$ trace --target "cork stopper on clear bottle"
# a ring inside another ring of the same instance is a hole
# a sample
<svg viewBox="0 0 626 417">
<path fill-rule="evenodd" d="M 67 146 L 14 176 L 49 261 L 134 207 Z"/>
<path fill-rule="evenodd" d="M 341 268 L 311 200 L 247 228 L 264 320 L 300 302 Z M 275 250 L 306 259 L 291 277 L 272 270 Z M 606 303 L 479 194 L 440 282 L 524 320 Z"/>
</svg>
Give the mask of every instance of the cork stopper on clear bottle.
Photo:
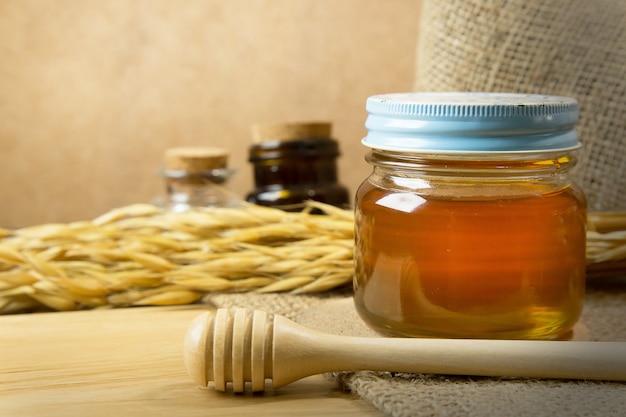
<svg viewBox="0 0 626 417">
<path fill-rule="evenodd" d="M 255 189 L 247 195 L 246 200 L 252 203 L 279 208 L 289 211 L 300 211 L 308 200 L 314 200 L 345 208 L 349 206 L 349 191 L 338 182 L 337 159 L 340 155 L 338 142 L 331 137 L 332 123 L 312 121 L 254 126 L 252 130 L 253 143 L 249 150 L 249 160 L 253 167 Z"/>
<path fill-rule="evenodd" d="M 213 147 L 178 147 L 167 149 L 164 154 L 164 168 L 162 173 L 165 180 L 167 197 L 164 206 L 173 211 L 185 211 L 195 207 L 224 207 L 236 205 L 236 200 L 231 192 L 226 189 L 227 180 L 235 173 L 227 167 L 229 154 L 226 149 Z"/>
</svg>

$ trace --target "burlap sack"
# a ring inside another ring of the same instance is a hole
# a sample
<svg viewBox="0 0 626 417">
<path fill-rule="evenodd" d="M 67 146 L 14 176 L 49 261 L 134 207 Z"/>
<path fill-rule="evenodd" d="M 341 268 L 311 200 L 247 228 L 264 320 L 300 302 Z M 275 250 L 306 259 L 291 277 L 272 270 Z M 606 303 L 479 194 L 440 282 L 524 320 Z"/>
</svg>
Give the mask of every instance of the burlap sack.
<svg viewBox="0 0 626 417">
<path fill-rule="evenodd" d="M 626 0 L 424 0 L 417 57 L 415 90 L 420 91 L 498 91 L 562 95 L 576 98 L 580 102 L 581 115 L 579 130 L 584 146 L 574 178 L 583 188 L 587 196 L 590 210 L 626 210 Z"/>
</svg>

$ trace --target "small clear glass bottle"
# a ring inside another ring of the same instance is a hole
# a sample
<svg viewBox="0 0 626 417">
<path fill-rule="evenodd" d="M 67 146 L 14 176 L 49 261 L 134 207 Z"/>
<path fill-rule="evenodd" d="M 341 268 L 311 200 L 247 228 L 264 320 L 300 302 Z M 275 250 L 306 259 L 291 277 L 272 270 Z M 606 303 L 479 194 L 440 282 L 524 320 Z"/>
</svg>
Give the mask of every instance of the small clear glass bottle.
<svg viewBox="0 0 626 417">
<path fill-rule="evenodd" d="M 578 105 L 574 99 L 551 96 L 486 93 L 407 93 L 372 96 L 367 101 L 367 134 L 362 143 L 372 149 L 366 158 L 374 170 L 360 187 L 356 195 L 355 305 L 362 318 L 372 327 L 383 333 L 399 336 L 520 339 L 545 339 L 566 338 L 581 315 L 585 289 L 586 203 L 583 193 L 570 179 L 569 172 L 576 162 L 575 152 L 580 146 L 575 127 L 578 117 Z"/>
<path fill-rule="evenodd" d="M 345 208 L 349 207 L 350 197 L 347 188 L 338 183 L 337 159 L 340 155 L 338 142 L 331 138 L 331 124 L 324 122 L 300 122 L 271 125 L 254 126 L 253 131 L 254 144 L 249 149 L 249 161 L 253 166 L 255 189 L 245 197 L 248 202 L 282 209 L 286 211 L 298 211 L 303 209 L 305 200 L 314 200 Z"/>
<path fill-rule="evenodd" d="M 177 147 L 166 150 L 164 156 L 165 167 L 162 172 L 166 187 L 166 195 L 160 199 L 155 204 L 176 212 L 186 211 L 194 207 L 228 207 L 237 205 L 240 201 L 226 187 L 226 183 L 235 172 L 227 168 L 229 152 L 225 149 L 212 147 Z"/>
</svg>

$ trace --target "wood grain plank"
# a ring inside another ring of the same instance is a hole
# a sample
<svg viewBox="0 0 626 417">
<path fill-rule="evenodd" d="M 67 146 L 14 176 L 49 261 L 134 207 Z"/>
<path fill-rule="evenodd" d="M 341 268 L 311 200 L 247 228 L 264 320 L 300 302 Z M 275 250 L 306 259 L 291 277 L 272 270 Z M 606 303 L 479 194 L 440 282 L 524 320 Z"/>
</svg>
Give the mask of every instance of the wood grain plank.
<svg viewBox="0 0 626 417">
<path fill-rule="evenodd" d="M 226 415 L 249 416 L 317 416 L 325 414 L 336 416 L 380 416 L 380 412 L 340 389 L 336 384 L 320 375 L 304 379 L 281 389 L 270 390 L 260 395 L 242 395 L 224 394 L 195 386 L 186 372 L 182 359 L 182 341 L 189 322 L 207 306 L 192 305 L 176 307 L 151 307 L 127 309 L 30 314 L 0 317 L 0 416 L 134 416 L 139 415 L 162 416 L 222 416 Z"/>
</svg>

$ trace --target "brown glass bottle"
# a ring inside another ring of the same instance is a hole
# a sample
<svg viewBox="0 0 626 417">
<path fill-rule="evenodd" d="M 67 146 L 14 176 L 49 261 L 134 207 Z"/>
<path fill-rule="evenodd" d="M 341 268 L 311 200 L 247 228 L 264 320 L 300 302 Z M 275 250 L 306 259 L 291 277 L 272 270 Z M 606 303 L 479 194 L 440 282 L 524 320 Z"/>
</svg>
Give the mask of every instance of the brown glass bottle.
<svg viewBox="0 0 626 417">
<path fill-rule="evenodd" d="M 253 166 L 255 189 L 245 197 L 251 203 L 279 208 L 289 211 L 298 211 L 302 209 L 306 200 L 314 200 L 345 208 L 349 207 L 350 197 L 347 188 L 338 183 L 337 160 L 340 154 L 337 141 L 330 137 L 331 127 L 330 123 L 293 123 L 268 126 L 258 126 L 253 129 L 255 143 L 250 147 L 249 160 Z"/>
</svg>

